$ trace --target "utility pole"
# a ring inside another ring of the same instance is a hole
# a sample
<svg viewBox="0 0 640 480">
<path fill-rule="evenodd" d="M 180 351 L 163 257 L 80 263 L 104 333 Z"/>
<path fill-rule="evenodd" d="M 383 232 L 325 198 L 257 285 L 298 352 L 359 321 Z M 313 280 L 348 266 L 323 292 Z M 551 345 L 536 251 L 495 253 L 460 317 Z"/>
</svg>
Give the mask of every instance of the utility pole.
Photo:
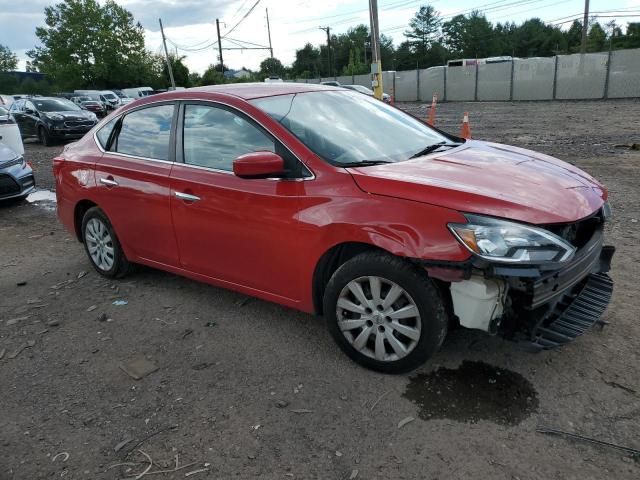
<svg viewBox="0 0 640 480">
<path fill-rule="evenodd" d="M 270 32 L 270 27 L 268 13 L 268 8 L 265 9 L 266 13 L 266 17 L 267 27 L 268 33 L 269 45 L 270 55 L 272 59 L 273 57 L 273 51 Z"/>
<path fill-rule="evenodd" d="M 375 97 L 382 100 L 383 93 L 382 70 L 379 38 L 378 15 L 378 11 L 377 0 L 369 0 L 370 20 L 371 37 L 372 57 L 371 71 L 372 77 L 372 85 Z"/>
<path fill-rule="evenodd" d="M 587 36 L 589 11 L 589 0 L 585 0 L 584 17 L 582 29 L 581 46 L 581 52 L 582 54 L 586 53 Z"/>
<path fill-rule="evenodd" d="M 223 61 L 222 48 L 220 32 L 219 23 L 219 19 L 216 19 L 217 36 L 218 40 L 219 55 L 221 68 L 221 72 L 224 76 L 224 66 Z"/>
<path fill-rule="evenodd" d="M 167 65 L 168 71 L 170 78 L 172 88 L 174 91 L 176 86 L 175 84 L 170 57 L 169 57 L 166 43 L 166 39 L 164 34 L 163 27 L 161 19 L 159 19 L 159 23 L 161 31 L 162 38 L 165 54 Z"/>
<path fill-rule="evenodd" d="M 323 30 L 326 32 L 327 36 L 327 57 L 328 67 L 329 77 L 333 76 L 333 71 L 331 59 L 331 47 L 330 32 L 331 28 L 329 27 L 319 27 L 319 29 Z"/>
</svg>

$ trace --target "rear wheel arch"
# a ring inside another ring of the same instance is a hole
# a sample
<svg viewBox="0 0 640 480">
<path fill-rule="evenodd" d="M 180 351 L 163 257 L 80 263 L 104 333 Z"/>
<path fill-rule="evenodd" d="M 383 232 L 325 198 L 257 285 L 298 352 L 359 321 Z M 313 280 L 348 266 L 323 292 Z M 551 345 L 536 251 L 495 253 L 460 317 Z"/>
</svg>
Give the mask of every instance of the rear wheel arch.
<svg viewBox="0 0 640 480">
<path fill-rule="evenodd" d="M 82 243 L 84 243 L 82 231 L 82 224 L 85 213 L 91 208 L 98 206 L 94 202 L 85 199 L 78 202 L 74 209 L 74 226 L 77 239 Z"/>
</svg>

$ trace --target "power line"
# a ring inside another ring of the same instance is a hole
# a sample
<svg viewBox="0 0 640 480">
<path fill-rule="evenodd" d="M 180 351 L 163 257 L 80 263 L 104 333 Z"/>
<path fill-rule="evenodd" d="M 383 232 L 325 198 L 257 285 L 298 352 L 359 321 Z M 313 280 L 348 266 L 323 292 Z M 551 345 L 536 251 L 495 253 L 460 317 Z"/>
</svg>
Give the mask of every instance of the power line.
<svg viewBox="0 0 640 480">
<path fill-rule="evenodd" d="M 250 14 L 253 11 L 260 1 L 261 0 L 257 0 L 253 5 L 244 15 L 234 26 L 223 35 L 222 34 L 221 38 L 224 38 L 229 34 L 235 30 Z"/>
</svg>

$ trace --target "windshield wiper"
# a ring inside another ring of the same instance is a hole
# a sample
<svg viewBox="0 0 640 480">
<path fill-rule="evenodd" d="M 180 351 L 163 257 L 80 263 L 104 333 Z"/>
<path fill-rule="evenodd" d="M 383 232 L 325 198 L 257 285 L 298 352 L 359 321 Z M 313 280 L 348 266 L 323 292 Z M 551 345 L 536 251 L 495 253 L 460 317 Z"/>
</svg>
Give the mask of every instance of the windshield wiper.
<svg viewBox="0 0 640 480">
<path fill-rule="evenodd" d="M 442 147 L 450 147 L 452 148 L 461 145 L 461 143 L 452 143 L 440 142 L 435 144 L 430 145 L 419 151 L 410 157 L 408 158 L 411 159 L 426 155 Z"/>
<path fill-rule="evenodd" d="M 362 161 L 344 163 L 341 163 L 337 166 L 344 167 L 356 167 L 371 166 L 385 164 L 394 163 L 394 162 L 382 160 L 366 160 Z"/>
</svg>

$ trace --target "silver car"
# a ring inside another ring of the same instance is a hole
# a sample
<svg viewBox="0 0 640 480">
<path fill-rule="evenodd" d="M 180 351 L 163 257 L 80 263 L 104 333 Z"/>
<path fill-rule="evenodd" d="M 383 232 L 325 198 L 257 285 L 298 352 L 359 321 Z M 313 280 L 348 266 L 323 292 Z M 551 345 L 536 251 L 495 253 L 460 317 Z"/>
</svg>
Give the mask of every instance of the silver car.
<svg viewBox="0 0 640 480">
<path fill-rule="evenodd" d="M 23 156 L 18 154 L 6 145 L 0 143 L 0 200 L 25 198 L 30 193 L 35 190 L 36 183 L 31 166 L 24 160 Z"/>
</svg>

